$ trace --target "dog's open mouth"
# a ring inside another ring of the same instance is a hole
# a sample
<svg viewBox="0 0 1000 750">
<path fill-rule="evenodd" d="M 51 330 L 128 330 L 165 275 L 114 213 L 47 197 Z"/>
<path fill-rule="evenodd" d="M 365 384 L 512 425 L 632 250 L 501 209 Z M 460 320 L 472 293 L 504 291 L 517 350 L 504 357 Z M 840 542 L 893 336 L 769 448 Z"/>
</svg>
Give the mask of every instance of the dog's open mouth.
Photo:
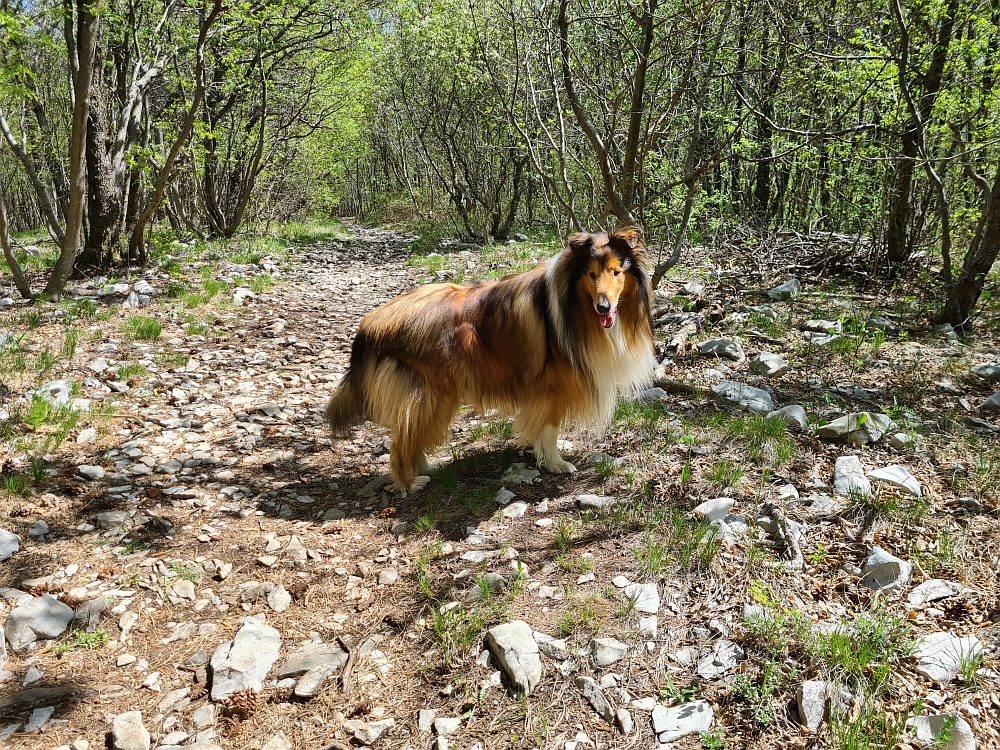
<svg viewBox="0 0 1000 750">
<path fill-rule="evenodd" d="M 599 317 L 601 325 L 605 328 L 610 328 L 614 325 L 616 312 L 612 311 L 605 314 L 601 314 Z"/>
</svg>

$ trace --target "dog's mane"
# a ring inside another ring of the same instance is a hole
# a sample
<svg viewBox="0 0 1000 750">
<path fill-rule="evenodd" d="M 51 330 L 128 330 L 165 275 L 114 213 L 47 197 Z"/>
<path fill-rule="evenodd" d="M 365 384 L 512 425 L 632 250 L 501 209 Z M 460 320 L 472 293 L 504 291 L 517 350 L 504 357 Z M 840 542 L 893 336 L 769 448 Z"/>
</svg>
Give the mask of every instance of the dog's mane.
<svg viewBox="0 0 1000 750">
<path fill-rule="evenodd" d="M 654 366 L 649 280 L 645 270 L 646 250 L 637 229 L 628 227 L 603 235 L 575 234 L 570 237 L 566 248 L 548 263 L 544 277 L 548 317 L 555 346 L 574 368 L 584 374 L 590 384 L 591 400 L 575 417 L 578 428 L 603 428 L 610 423 L 619 396 L 633 397 L 649 385 Z M 618 325 L 606 330 L 596 329 L 587 316 L 593 316 L 593 311 L 585 308 L 577 294 L 577 283 L 594 257 L 596 247 L 606 248 L 615 254 L 634 283 L 631 293 L 638 295 L 637 304 L 623 307 L 630 312 L 622 316 L 620 305 Z"/>
</svg>

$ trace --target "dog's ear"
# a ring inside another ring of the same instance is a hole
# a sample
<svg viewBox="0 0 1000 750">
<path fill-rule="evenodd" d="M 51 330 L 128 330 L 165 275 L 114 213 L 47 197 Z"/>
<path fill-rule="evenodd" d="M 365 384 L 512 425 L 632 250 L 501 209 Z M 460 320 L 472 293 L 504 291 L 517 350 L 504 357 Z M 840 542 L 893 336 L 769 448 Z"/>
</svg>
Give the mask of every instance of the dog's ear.
<svg viewBox="0 0 1000 750">
<path fill-rule="evenodd" d="M 612 234 L 612 239 L 620 241 L 628 245 L 631 250 L 634 250 L 643 243 L 641 230 L 637 227 L 633 226 L 627 226 L 616 229 Z"/>
<path fill-rule="evenodd" d="M 589 255 L 592 249 L 594 243 L 594 239 L 593 235 L 587 233 L 579 232 L 573 234 L 568 238 L 567 245 L 570 251 L 575 255 Z"/>
</svg>

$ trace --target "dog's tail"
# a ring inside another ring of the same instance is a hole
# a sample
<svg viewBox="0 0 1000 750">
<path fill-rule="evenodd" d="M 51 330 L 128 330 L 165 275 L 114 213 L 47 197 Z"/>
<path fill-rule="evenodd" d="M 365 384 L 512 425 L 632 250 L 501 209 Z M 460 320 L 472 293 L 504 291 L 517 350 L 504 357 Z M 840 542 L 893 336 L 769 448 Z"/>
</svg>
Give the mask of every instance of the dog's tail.
<svg viewBox="0 0 1000 750">
<path fill-rule="evenodd" d="M 328 403 L 325 413 L 325 418 L 329 426 L 332 440 L 349 438 L 351 428 L 367 420 L 367 411 L 365 406 L 364 367 L 356 367 L 352 365 Z"/>
</svg>

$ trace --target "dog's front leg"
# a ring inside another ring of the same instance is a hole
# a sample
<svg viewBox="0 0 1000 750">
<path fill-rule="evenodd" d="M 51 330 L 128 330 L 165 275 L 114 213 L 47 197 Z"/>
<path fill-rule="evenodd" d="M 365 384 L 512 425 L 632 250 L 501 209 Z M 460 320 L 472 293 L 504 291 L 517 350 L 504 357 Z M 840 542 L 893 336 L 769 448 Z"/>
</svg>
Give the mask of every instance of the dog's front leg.
<svg viewBox="0 0 1000 750">
<path fill-rule="evenodd" d="M 557 447 L 558 433 L 558 427 L 550 425 L 544 428 L 538 438 L 534 443 L 533 448 L 538 466 L 556 474 L 577 472 L 576 467 L 571 463 L 563 459 Z"/>
</svg>

